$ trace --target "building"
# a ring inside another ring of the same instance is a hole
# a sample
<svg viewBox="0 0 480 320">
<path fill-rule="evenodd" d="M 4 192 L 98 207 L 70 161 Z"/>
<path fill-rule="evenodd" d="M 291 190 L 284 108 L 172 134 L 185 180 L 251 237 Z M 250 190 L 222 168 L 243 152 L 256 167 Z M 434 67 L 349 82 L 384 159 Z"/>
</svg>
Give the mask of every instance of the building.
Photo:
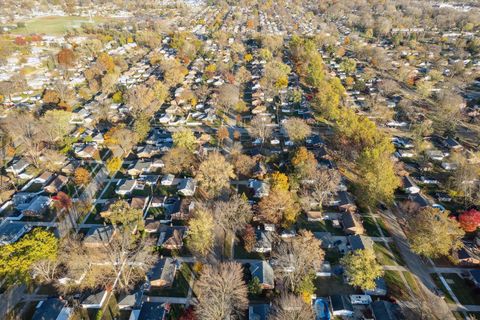
<svg viewBox="0 0 480 320">
<path fill-rule="evenodd" d="M 73 315 L 73 310 L 67 306 L 67 302 L 63 300 L 56 298 L 48 298 L 50 299 L 40 301 L 37 305 L 35 311 L 33 315 L 32 320 L 69 320 Z"/>
<path fill-rule="evenodd" d="M 170 257 L 166 257 L 159 260 L 148 274 L 148 278 L 151 286 L 154 287 L 171 287 L 174 281 L 177 268 L 177 263 L 174 259 Z"/>
<path fill-rule="evenodd" d="M 354 314 L 352 305 L 348 296 L 340 295 L 332 295 L 331 297 L 330 295 L 330 300 L 332 311 L 332 315 L 333 315 L 337 317 L 350 317 Z"/>
<path fill-rule="evenodd" d="M 0 246 L 5 245 L 11 244 L 15 242 L 21 237 L 28 232 L 31 228 L 27 225 L 22 223 L 17 223 L 7 221 L 0 225 Z"/>
<path fill-rule="evenodd" d="M 274 280 L 274 272 L 272 266 L 268 262 L 264 261 L 256 262 L 251 263 L 249 268 L 252 278 L 258 278 L 262 289 L 266 290 L 270 290 L 274 289 L 275 285 Z"/>
</svg>

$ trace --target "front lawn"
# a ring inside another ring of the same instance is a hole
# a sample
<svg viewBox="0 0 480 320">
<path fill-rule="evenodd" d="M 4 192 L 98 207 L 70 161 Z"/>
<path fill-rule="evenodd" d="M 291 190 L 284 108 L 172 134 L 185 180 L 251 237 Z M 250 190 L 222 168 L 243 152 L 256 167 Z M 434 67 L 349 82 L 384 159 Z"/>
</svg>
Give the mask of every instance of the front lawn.
<svg viewBox="0 0 480 320">
<path fill-rule="evenodd" d="M 250 253 L 246 251 L 241 241 L 239 243 L 235 243 L 234 246 L 234 258 L 237 259 L 252 259 L 265 260 L 266 258 L 264 253 L 250 252 Z"/>
<path fill-rule="evenodd" d="M 455 295 L 461 304 L 468 305 L 480 305 L 480 289 L 476 288 L 473 284 L 468 282 L 455 273 L 444 273 L 443 276 L 452 290 Z"/>
<path fill-rule="evenodd" d="M 333 226 L 333 222 L 331 220 L 313 221 L 308 221 L 307 217 L 303 214 L 298 218 L 296 225 L 298 230 L 305 229 L 314 232 L 329 232 L 333 235 L 344 236 L 345 234 L 341 228 L 337 228 Z"/>
<path fill-rule="evenodd" d="M 399 300 L 408 300 L 410 297 L 409 291 L 402 279 L 400 275 L 400 272 L 396 271 L 386 270 L 384 276 L 387 285 L 388 291 L 389 296 L 393 297 Z"/>
<path fill-rule="evenodd" d="M 362 216 L 363 224 L 363 225 L 368 236 L 375 237 L 380 237 L 381 235 L 377 226 L 375 223 L 374 219 L 372 216 L 366 215 L 367 216 Z"/>
<path fill-rule="evenodd" d="M 335 295 L 347 295 L 356 293 L 354 288 L 348 284 L 344 283 L 342 277 L 334 276 L 329 277 L 318 277 L 314 280 L 315 288 L 315 292 L 317 297 L 321 297 Z"/>
<path fill-rule="evenodd" d="M 397 265 L 392 253 L 391 253 L 383 242 L 374 242 L 373 246 L 378 262 L 383 265 L 394 266 L 392 265 Z"/>
</svg>

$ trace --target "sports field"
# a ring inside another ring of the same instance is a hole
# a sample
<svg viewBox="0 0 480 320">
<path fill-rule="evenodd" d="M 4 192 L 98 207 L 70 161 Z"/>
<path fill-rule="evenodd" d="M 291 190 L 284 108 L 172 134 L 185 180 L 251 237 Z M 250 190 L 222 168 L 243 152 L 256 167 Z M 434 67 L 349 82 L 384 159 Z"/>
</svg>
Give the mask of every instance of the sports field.
<svg viewBox="0 0 480 320">
<path fill-rule="evenodd" d="M 25 27 L 19 28 L 12 30 L 12 33 L 17 34 L 37 34 L 58 35 L 63 34 L 67 30 L 72 28 L 76 28 L 80 27 L 82 23 L 95 23 L 102 22 L 105 18 L 97 17 L 93 17 L 90 21 L 89 17 L 56 16 L 49 16 L 47 17 L 41 17 L 32 19 L 25 22 Z"/>
</svg>

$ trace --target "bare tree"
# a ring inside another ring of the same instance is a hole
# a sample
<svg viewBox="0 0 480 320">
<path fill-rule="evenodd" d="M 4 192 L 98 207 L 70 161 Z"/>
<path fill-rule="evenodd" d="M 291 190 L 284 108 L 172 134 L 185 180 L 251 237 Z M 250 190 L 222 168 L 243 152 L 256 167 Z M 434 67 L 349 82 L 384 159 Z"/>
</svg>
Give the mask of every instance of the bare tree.
<svg viewBox="0 0 480 320">
<path fill-rule="evenodd" d="M 298 118 L 288 118 L 283 125 L 290 139 L 296 142 L 300 142 L 311 134 L 311 129 L 309 125 L 302 119 Z"/>
<path fill-rule="evenodd" d="M 248 306 L 247 292 L 248 291 L 243 279 L 243 270 L 240 264 L 233 262 L 228 262 L 215 265 L 206 265 L 203 269 L 199 279 L 196 284 L 198 301 L 195 311 L 199 319 L 209 320 L 228 319 L 243 319 L 246 310 Z"/>
<path fill-rule="evenodd" d="M 276 320 L 296 320 L 313 319 L 314 315 L 313 311 L 310 305 L 308 305 L 299 297 L 292 294 L 283 294 L 275 303 L 272 310 L 272 313 L 269 319 Z"/>
<path fill-rule="evenodd" d="M 240 96 L 239 88 L 238 86 L 231 84 L 224 84 L 219 88 L 218 95 L 218 101 L 220 105 L 227 109 L 231 109 L 236 106 L 240 99 L 239 94 Z"/>
<path fill-rule="evenodd" d="M 276 277 L 287 287 L 292 291 L 295 291 L 304 278 L 308 276 L 321 266 L 324 256 L 324 252 L 321 248 L 321 241 L 315 238 L 312 232 L 304 230 L 300 230 L 300 235 L 296 237 L 289 242 L 283 241 L 276 247 L 273 253 L 273 259 L 272 264 L 274 265 Z"/>
<path fill-rule="evenodd" d="M 301 193 L 301 199 L 302 207 L 306 210 L 310 210 L 314 207 L 322 210 L 322 205 L 329 201 L 335 194 L 338 189 L 341 177 L 338 171 L 333 169 L 326 169 L 324 170 L 316 170 L 316 171 L 312 179 L 308 183 L 304 184 Z"/>
<path fill-rule="evenodd" d="M 270 117 L 269 116 L 261 115 L 256 115 L 252 120 L 248 129 L 249 132 L 253 137 L 258 138 L 262 141 L 262 143 L 272 135 L 273 127 L 273 125 Z"/>
</svg>

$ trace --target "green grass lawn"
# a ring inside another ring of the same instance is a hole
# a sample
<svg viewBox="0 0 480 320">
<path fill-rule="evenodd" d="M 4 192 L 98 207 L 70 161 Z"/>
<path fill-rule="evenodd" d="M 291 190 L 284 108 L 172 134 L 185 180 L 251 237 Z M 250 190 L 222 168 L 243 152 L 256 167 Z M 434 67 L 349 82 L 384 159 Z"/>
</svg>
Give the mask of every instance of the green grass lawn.
<svg viewBox="0 0 480 320">
<path fill-rule="evenodd" d="M 384 276 L 387 286 L 389 295 L 399 300 L 408 300 L 410 296 L 409 291 L 402 279 L 400 275 L 400 272 L 396 271 L 386 270 Z"/>
<path fill-rule="evenodd" d="M 403 271 L 403 274 L 409 286 L 412 290 L 417 296 L 421 296 L 421 290 L 416 279 L 415 278 L 413 274 L 408 271 Z"/>
<path fill-rule="evenodd" d="M 159 288 L 151 288 L 149 295 L 153 296 L 176 297 L 186 297 L 188 293 L 189 287 L 189 281 L 191 278 L 191 268 L 187 263 L 182 263 L 180 267 L 176 272 L 174 281 L 171 287 Z"/>
<path fill-rule="evenodd" d="M 448 303 L 455 303 L 447 290 L 436 273 L 432 274 L 431 273 L 432 278 L 435 283 L 436 286 L 444 293 L 445 297 L 445 301 Z"/>
<path fill-rule="evenodd" d="M 445 279 L 460 303 L 467 305 L 480 305 L 480 294 L 475 288 L 473 284 L 467 282 L 463 279 L 457 274 L 453 273 L 446 273 L 442 274 Z"/>
<path fill-rule="evenodd" d="M 12 33 L 19 34 L 29 34 L 33 33 L 50 34 L 57 35 L 62 34 L 66 31 L 71 28 L 79 28 L 82 23 L 99 23 L 105 19 L 98 17 L 93 18 L 90 22 L 88 17 L 57 16 L 49 16 L 47 17 L 43 17 L 35 18 L 25 22 L 25 27 L 19 28 L 12 31 Z"/>
<path fill-rule="evenodd" d="M 397 265 L 397 264 L 392 253 L 391 253 L 383 242 L 374 242 L 373 246 L 378 262 L 383 265 L 387 265 L 391 266 L 393 265 Z"/>
<path fill-rule="evenodd" d="M 306 216 L 302 214 L 298 219 L 297 222 L 297 228 L 300 229 L 305 229 L 314 232 L 329 232 L 333 234 L 331 235 L 337 235 L 341 236 L 345 235 L 345 234 L 341 228 L 335 228 L 333 225 L 331 220 L 315 221 L 308 221 Z"/>
<path fill-rule="evenodd" d="M 362 216 L 363 224 L 363 225 L 368 236 L 375 237 L 380 237 L 381 235 L 376 225 L 373 217 L 365 215 L 366 216 Z"/>
<path fill-rule="evenodd" d="M 402 266 L 405 266 L 405 263 L 395 243 L 393 242 L 389 242 L 388 244 L 395 259 L 398 264 Z"/>
<path fill-rule="evenodd" d="M 344 295 L 353 294 L 355 293 L 355 289 L 351 286 L 343 282 L 342 277 L 333 276 L 331 277 L 318 277 L 314 280 L 315 288 L 315 292 L 318 297 L 328 296 L 336 294 L 340 294 Z"/>
</svg>

